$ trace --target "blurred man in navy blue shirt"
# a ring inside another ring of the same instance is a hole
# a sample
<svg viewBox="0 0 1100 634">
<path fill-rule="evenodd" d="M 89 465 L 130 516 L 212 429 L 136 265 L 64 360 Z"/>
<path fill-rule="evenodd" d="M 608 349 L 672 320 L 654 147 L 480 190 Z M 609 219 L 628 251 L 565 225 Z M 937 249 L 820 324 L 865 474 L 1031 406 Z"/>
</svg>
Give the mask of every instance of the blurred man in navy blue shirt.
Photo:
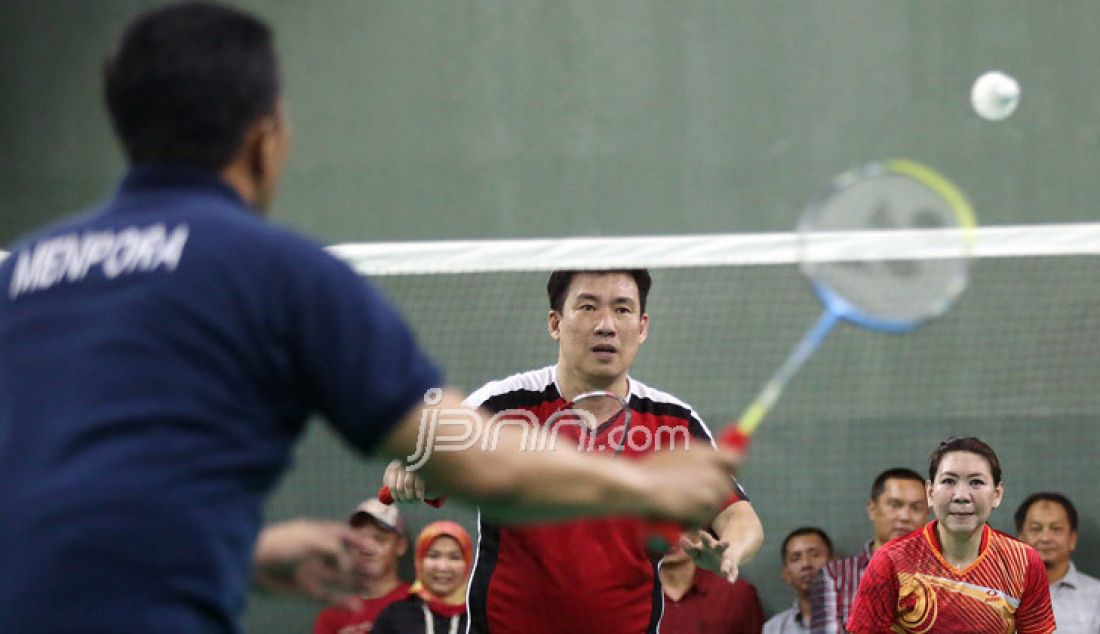
<svg viewBox="0 0 1100 634">
<path fill-rule="evenodd" d="M 409 456 L 416 446 L 423 395 L 444 384 L 440 372 L 418 347 L 401 317 L 375 289 L 314 243 L 264 220 L 289 152 L 289 131 L 270 30 L 262 22 L 231 8 L 188 2 L 153 10 L 131 23 L 103 73 L 107 107 L 131 167 L 112 198 L 98 208 L 39 231 L 15 245 L 0 267 L 0 558 L 0 632 L 234 632 L 243 606 L 250 566 L 265 584 L 324 596 L 331 571 L 304 564 L 335 561 L 344 534 L 330 526 L 299 521 L 259 533 L 263 501 L 283 472 L 308 416 L 320 412 L 349 444 L 364 453 Z M 627 513 L 700 523 L 730 492 L 729 457 L 713 451 L 630 464 L 574 451 L 519 452 L 518 435 L 506 432 L 498 449 L 438 453 L 423 467 L 430 480 L 503 519 Z M 462 394 L 445 389 L 437 407 L 460 407 Z"/>
</svg>

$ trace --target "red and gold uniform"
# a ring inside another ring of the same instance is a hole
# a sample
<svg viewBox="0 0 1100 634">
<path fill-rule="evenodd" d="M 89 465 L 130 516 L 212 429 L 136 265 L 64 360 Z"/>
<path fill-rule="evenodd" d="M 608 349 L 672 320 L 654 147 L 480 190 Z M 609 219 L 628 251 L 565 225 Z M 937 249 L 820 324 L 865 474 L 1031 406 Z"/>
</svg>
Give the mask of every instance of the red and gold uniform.
<svg viewBox="0 0 1100 634">
<path fill-rule="evenodd" d="M 990 634 L 1047 634 L 1055 631 L 1045 568 L 1036 550 L 1005 534 L 984 525 L 978 558 L 963 570 L 956 569 L 944 558 L 936 530 L 937 522 L 933 521 L 922 529 L 888 543 L 876 551 L 863 576 L 847 625 L 848 631 L 858 634 L 900 633 L 905 634 L 943 633 Z"/>
</svg>

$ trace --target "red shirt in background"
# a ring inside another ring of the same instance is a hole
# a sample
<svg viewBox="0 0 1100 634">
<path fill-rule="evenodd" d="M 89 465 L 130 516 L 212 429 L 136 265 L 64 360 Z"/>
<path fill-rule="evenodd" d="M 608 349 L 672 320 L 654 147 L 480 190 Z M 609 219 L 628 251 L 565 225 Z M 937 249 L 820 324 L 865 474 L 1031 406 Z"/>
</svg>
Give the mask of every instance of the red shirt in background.
<svg viewBox="0 0 1100 634">
<path fill-rule="evenodd" d="M 732 585 L 724 579 L 706 570 L 697 569 L 691 586 L 679 600 L 672 600 L 666 594 L 664 598 L 664 611 L 659 630 L 662 634 L 760 634 L 764 620 L 763 610 L 755 587 L 740 578 Z"/>
<path fill-rule="evenodd" d="M 313 630 L 314 634 L 359 634 L 371 632 L 374 621 L 384 608 L 397 601 L 408 598 L 410 585 L 402 582 L 393 590 L 385 595 L 374 599 L 363 599 L 360 609 L 353 611 L 338 607 L 327 608 L 320 613 L 315 622 Z"/>
</svg>

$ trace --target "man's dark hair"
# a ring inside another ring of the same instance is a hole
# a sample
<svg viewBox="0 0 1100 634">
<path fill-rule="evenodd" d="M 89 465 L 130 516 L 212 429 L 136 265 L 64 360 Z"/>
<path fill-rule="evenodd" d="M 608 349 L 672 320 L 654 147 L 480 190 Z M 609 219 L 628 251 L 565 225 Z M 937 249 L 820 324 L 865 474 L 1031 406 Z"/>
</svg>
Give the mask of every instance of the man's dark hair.
<svg viewBox="0 0 1100 634">
<path fill-rule="evenodd" d="M 637 285 L 639 296 L 640 312 L 645 314 L 648 293 L 652 285 L 652 279 L 647 269 L 615 269 L 611 270 L 559 270 L 552 273 L 547 284 L 547 291 L 550 309 L 559 313 L 563 311 L 565 298 L 572 279 L 578 274 L 586 273 L 599 274 L 606 274 L 621 273 L 631 276 Z"/>
<path fill-rule="evenodd" d="M 157 163 L 178 163 L 216 170 L 225 166 L 238 149 L 249 126 L 262 116 L 273 113 L 281 90 L 271 31 L 262 21 L 235 9 L 205 2 L 186 2 L 157 9 L 139 16 L 125 30 L 118 49 L 104 64 L 104 90 L 106 103 L 115 131 L 131 164 Z"/>
<path fill-rule="evenodd" d="M 930 455 L 929 476 L 929 481 L 934 481 L 937 470 L 944 455 L 948 453 L 960 451 L 974 453 L 985 458 L 990 468 L 994 486 L 1000 484 L 1002 472 L 998 457 L 992 448 L 982 441 L 974 437 L 950 437 L 942 442 Z"/>
<path fill-rule="evenodd" d="M 877 476 L 874 481 L 871 489 L 870 496 L 870 501 L 877 501 L 884 491 L 887 480 L 893 479 L 917 481 L 923 488 L 925 481 L 916 471 L 908 468 L 896 467 L 884 471 Z"/>
<path fill-rule="evenodd" d="M 820 528 L 809 526 L 805 526 L 796 529 L 790 532 L 784 539 L 781 546 L 781 562 L 786 563 L 787 548 L 789 543 L 793 538 L 808 535 L 816 535 L 820 537 L 825 544 L 827 548 L 829 558 L 833 557 L 833 545 L 828 535 Z"/>
<path fill-rule="evenodd" d="M 1064 508 L 1068 517 L 1071 529 L 1076 533 L 1078 526 L 1078 514 L 1076 508 L 1069 498 L 1060 493 L 1054 492 L 1038 492 L 1030 495 L 1022 502 L 1015 512 L 1014 516 L 1017 533 L 1021 533 L 1025 524 L 1027 514 L 1031 506 L 1038 502 L 1044 501 L 1059 504 Z"/>
</svg>

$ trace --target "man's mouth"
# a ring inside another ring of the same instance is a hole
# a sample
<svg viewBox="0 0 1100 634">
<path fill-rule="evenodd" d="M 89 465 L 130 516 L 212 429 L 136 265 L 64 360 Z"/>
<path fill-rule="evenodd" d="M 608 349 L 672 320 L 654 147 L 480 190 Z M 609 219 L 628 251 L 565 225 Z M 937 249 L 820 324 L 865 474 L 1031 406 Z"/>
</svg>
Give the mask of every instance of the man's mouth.
<svg viewBox="0 0 1100 634">
<path fill-rule="evenodd" d="M 608 357 L 617 353 L 617 349 L 615 346 L 608 344 L 600 344 L 592 347 L 591 351 L 600 357 Z"/>
</svg>

